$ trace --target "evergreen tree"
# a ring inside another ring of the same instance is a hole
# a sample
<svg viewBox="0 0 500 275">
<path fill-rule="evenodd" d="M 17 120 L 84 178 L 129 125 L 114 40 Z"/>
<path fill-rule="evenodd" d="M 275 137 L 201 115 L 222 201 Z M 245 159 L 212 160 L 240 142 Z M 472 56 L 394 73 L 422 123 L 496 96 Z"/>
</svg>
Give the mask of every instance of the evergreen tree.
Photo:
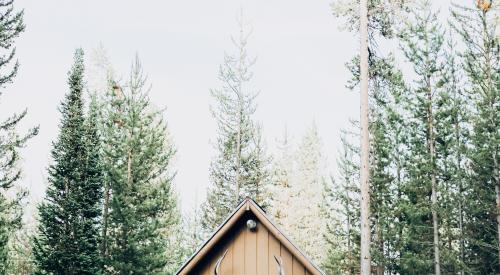
<svg viewBox="0 0 500 275">
<path fill-rule="evenodd" d="M 328 274 L 358 274 L 360 269 L 358 260 L 360 256 L 359 247 L 360 238 L 359 225 L 359 189 L 358 185 L 359 179 L 359 148 L 348 142 L 348 139 L 357 136 L 353 133 L 343 131 L 341 138 L 342 143 L 342 147 L 338 161 L 338 166 L 339 172 L 338 179 L 331 178 L 331 184 L 325 184 L 325 203 L 324 208 L 327 220 L 327 224 L 325 238 L 327 243 L 326 256 L 322 264 L 324 271 Z"/>
<path fill-rule="evenodd" d="M 469 190 L 465 181 L 468 174 L 466 166 L 467 143 L 471 142 L 468 134 L 470 126 L 469 119 L 470 108 L 464 93 L 465 79 L 457 58 L 458 54 L 456 50 L 457 46 L 451 32 L 445 48 L 445 62 L 442 70 L 443 78 L 443 86 L 436 98 L 436 104 L 439 108 L 435 116 L 436 126 L 436 165 L 438 169 L 438 180 L 442 183 L 440 204 L 442 235 L 442 268 L 444 273 L 456 274 L 459 270 L 461 274 L 465 274 L 465 263 L 464 247 L 465 243 L 464 226 L 464 206 Z"/>
<path fill-rule="evenodd" d="M 273 197 L 278 199 L 273 202 L 273 211 L 278 224 L 288 233 L 292 240 L 310 256 L 315 262 L 319 263 L 323 262 L 325 255 L 325 243 L 323 238 L 326 228 L 326 223 L 323 206 L 324 204 L 323 192 L 325 185 L 325 161 L 322 153 L 321 142 L 315 125 L 312 125 L 306 132 L 297 148 L 291 156 L 291 161 L 288 168 L 279 165 L 275 173 L 280 173 L 276 179 Z M 287 162 L 288 157 L 285 155 L 283 161 Z M 302 236 L 308 236 L 306 239 Z"/>
<path fill-rule="evenodd" d="M 402 193 L 401 186 L 404 173 L 404 159 L 406 148 L 407 135 L 404 122 L 404 111 L 401 104 L 406 101 L 406 86 L 403 80 L 403 76 L 396 66 L 395 57 L 390 53 L 386 58 L 379 51 L 376 41 L 371 40 L 370 50 L 370 75 L 369 79 L 370 95 L 369 103 L 370 107 L 370 122 L 369 129 L 371 138 L 370 145 L 370 183 L 372 223 L 372 237 L 371 255 L 378 275 L 386 271 L 394 270 L 398 265 L 402 227 L 399 222 L 403 219 L 399 206 Z M 353 76 L 346 87 L 353 89 L 358 85 L 360 73 L 357 57 L 347 65 Z"/>
<path fill-rule="evenodd" d="M 373 124 L 370 120 L 369 94 L 373 94 L 370 85 L 376 75 L 373 70 L 377 62 L 377 48 L 378 40 L 393 38 L 394 34 L 395 26 L 400 18 L 400 11 L 404 10 L 410 1 L 400 0 L 389 1 L 371 0 L 352 1 L 338 0 L 333 3 L 332 7 L 334 14 L 338 17 L 343 17 L 346 21 L 345 27 L 352 32 L 359 29 L 360 39 L 360 47 L 359 56 L 355 57 L 351 65 L 356 68 L 356 73 L 355 77 L 360 87 L 360 103 L 361 109 L 360 116 L 361 134 L 360 138 L 361 142 L 360 155 L 361 153 L 360 178 L 361 209 L 360 213 L 361 225 L 360 256 L 361 268 L 360 273 L 365 275 L 371 273 L 372 255 L 371 249 L 373 225 L 371 211 L 373 207 L 370 205 L 373 200 L 370 198 L 373 187 L 369 185 L 373 182 L 370 175 L 371 170 L 370 166 L 374 158 L 370 155 L 374 149 L 370 144 L 370 128 L 373 128 Z M 379 245 L 383 242 L 377 232 L 379 224 L 375 223 L 375 238 Z M 380 273 L 381 269 L 376 272 Z"/>
<path fill-rule="evenodd" d="M 326 222 L 323 213 L 323 192 L 325 184 L 325 170 L 326 166 L 322 148 L 322 144 L 315 123 L 305 133 L 299 145 L 295 156 L 296 162 L 295 168 L 296 172 L 295 178 L 291 186 L 291 203 L 288 208 L 289 213 L 288 226 L 292 229 L 287 231 L 295 242 L 312 258 L 314 262 L 321 263 L 324 259 L 325 244 L 323 238 L 326 228 Z M 308 236 L 306 239 L 302 236 Z"/>
<path fill-rule="evenodd" d="M 203 234 L 203 230 L 201 222 L 201 210 L 199 205 L 195 202 L 195 206 L 191 213 L 185 218 L 184 225 L 183 236 L 186 237 L 182 246 L 184 250 L 184 256 L 181 262 L 183 262 L 197 250 L 204 241 Z"/>
<path fill-rule="evenodd" d="M 429 2 L 424 1 L 417 4 L 412 11 L 412 17 L 401 37 L 403 52 L 411 64 L 417 76 L 409 96 L 408 105 L 409 116 L 406 121 L 411 133 L 408 146 L 411 153 L 407 168 L 409 180 L 404 187 L 408 196 L 408 201 L 405 212 L 408 224 L 407 247 L 401 257 L 401 264 L 402 272 L 419 270 L 420 273 L 430 273 L 433 269 L 435 274 L 440 274 L 441 270 L 440 261 L 440 254 L 441 244 L 439 238 L 439 212 L 438 194 L 440 190 L 440 184 L 438 180 L 438 173 L 436 147 L 436 117 L 440 111 L 437 101 L 442 83 L 442 57 L 443 31 L 438 23 L 436 14 L 431 11 Z"/>
<path fill-rule="evenodd" d="M 35 270 L 35 266 L 33 262 L 33 253 L 32 246 L 31 237 L 33 233 L 31 228 L 26 228 L 26 224 L 24 227 L 17 231 L 14 235 L 10 240 L 9 245 L 9 255 L 7 265 L 6 274 L 26 275 L 33 274 Z"/>
<path fill-rule="evenodd" d="M 210 177 L 211 185 L 208 192 L 206 201 L 203 206 L 203 226 L 207 232 L 211 232 L 222 222 L 238 203 L 247 196 L 255 200 L 264 207 L 269 203 L 268 192 L 269 174 L 267 166 L 269 161 L 265 154 L 262 142 L 260 126 L 251 119 L 256 109 L 255 99 L 258 94 L 251 90 L 251 81 L 252 77 L 251 68 L 255 61 L 248 56 L 247 51 L 248 34 L 245 33 L 243 23 L 240 22 L 241 31 L 238 39 L 232 39 L 236 47 L 237 54 L 233 55 L 225 54 L 224 61 L 219 70 L 219 79 L 222 83 L 222 88 L 211 90 L 211 94 L 218 103 L 211 111 L 218 125 L 218 135 L 216 143 L 217 155 L 212 161 L 210 167 Z"/>
<path fill-rule="evenodd" d="M 148 274 L 160 272 L 173 273 L 172 269 L 178 267 L 177 235 L 180 216 L 177 205 L 177 200 L 172 184 L 174 175 L 171 164 L 175 151 L 165 122 L 162 117 L 162 112 L 153 109 L 148 94 L 149 92 L 139 59 L 135 59 L 127 85 L 123 89 L 117 84 L 110 85 L 110 90 L 103 99 L 100 116 L 101 131 L 103 138 L 103 158 L 105 170 L 105 185 L 103 217 L 103 244 L 100 250 L 104 258 L 106 272 L 114 274 Z"/>
<path fill-rule="evenodd" d="M 404 154 L 402 149 L 404 145 L 403 140 L 404 131 L 402 127 L 403 116 L 400 112 L 401 96 L 406 89 L 402 74 L 396 67 L 394 57 L 391 55 L 385 58 L 373 57 L 371 76 L 371 82 L 372 92 L 370 104 L 370 131 L 371 139 L 370 154 L 371 182 L 370 182 L 372 197 L 371 211 L 373 215 L 373 244 L 372 251 L 373 261 L 376 265 L 377 274 L 382 274 L 386 271 L 393 272 L 398 259 L 400 228 L 398 226 L 401 216 L 399 209 L 401 190 L 401 159 Z"/>
<path fill-rule="evenodd" d="M 291 194 L 291 188 L 294 180 L 295 165 L 296 165 L 292 148 L 291 140 L 286 128 L 285 129 L 282 140 L 278 140 L 277 148 L 278 150 L 273 158 L 271 178 L 273 183 L 271 187 L 271 193 L 273 198 L 271 202 L 270 211 L 278 225 L 284 228 L 283 220 L 289 220 L 288 216 L 290 211 L 288 211 L 292 199 Z"/>
<path fill-rule="evenodd" d="M 82 98 L 82 93 L 84 88 L 83 77 L 84 72 L 83 51 L 79 49 L 75 51 L 74 64 L 69 73 L 68 81 L 69 91 L 61 105 L 60 110 L 62 114 L 59 137 L 53 145 L 52 156 L 54 163 L 49 166 L 49 184 L 46 194 L 45 200 L 39 207 L 40 222 L 38 228 L 38 233 L 34 241 L 34 253 L 38 274 L 97 274 L 101 269 L 101 263 L 98 251 L 98 233 L 100 214 L 100 203 L 102 195 L 102 173 L 99 156 L 99 138 L 96 133 L 95 114 L 93 111 L 87 121 L 84 116 L 84 106 Z"/>
<path fill-rule="evenodd" d="M 22 190 L 13 195 L 8 197 L 7 193 L 17 192 L 14 188 L 16 183 L 21 177 L 21 170 L 19 166 L 20 159 L 19 150 L 24 147 L 28 139 L 36 135 L 38 131 L 37 127 L 29 130 L 25 135 L 21 135 L 16 132 L 16 128 L 27 113 L 25 109 L 23 112 L 12 115 L 4 120 L 0 119 L 0 274 L 6 272 L 9 239 L 12 237 L 12 232 L 16 232 L 20 228 L 21 224 L 22 209 L 21 202 L 27 195 L 27 192 Z M 16 39 L 25 29 L 23 18 L 23 11 L 15 11 L 12 0 L 7 1 L 3 0 L 0 3 L 0 69 L 2 72 L 0 75 L 0 89 L 5 89 L 7 84 L 11 83 L 17 74 L 19 65 L 15 58 L 15 49 L 14 44 Z M 0 97 L 3 92 L 0 90 Z"/>
<path fill-rule="evenodd" d="M 473 111 L 471 115 L 472 130 L 470 144 L 467 156 L 470 161 L 470 175 L 466 178 L 469 185 L 464 194 L 471 199 L 466 200 L 463 222 L 465 240 L 463 245 L 465 250 L 463 257 L 468 270 L 473 273 L 484 274 L 499 272 L 500 266 L 500 193 L 499 166 L 498 162 L 500 138 L 498 114 L 500 110 L 499 98 L 500 76 L 500 46 L 497 31 L 497 23 L 491 1 L 476 1 L 477 7 L 471 8 L 456 6 L 453 11 L 455 21 L 455 29 L 461 36 L 466 49 L 463 55 L 463 68 L 468 77 L 468 92 Z"/>
</svg>

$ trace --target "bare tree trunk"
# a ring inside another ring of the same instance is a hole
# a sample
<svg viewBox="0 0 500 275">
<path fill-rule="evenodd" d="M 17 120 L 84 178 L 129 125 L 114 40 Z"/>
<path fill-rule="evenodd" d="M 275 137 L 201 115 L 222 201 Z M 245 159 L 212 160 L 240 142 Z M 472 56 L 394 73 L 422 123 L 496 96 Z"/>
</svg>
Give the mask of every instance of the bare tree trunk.
<svg viewBox="0 0 500 275">
<path fill-rule="evenodd" d="M 380 217 L 378 211 L 375 220 L 375 231 L 374 242 L 377 247 L 377 251 L 378 249 L 382 256 L 383 254 L 383 241 L 381 237 L 380 227 L 379 220 Z M 376 274 L 379 275 L 383 275 L 384 273 L 384 267 L 381 263 L 377 263 L 376 268 Z"/>
<path fill-rule="evenodd" d="M 437 181 L 436 177 L 435 156 L 433 120 L 432 103 L 432 92 L 431 81 L 428 76 L 427 80 L 427 95 L 428 99 L 427 114 L 427 141 L 428 151 L 430 156 L 431 168 L 431 201 L 433 228 L 433 237 L 434 255 L 434 259 L 435 275 L 441 275 L 440 266 L 439 235 L 439 230 L 437 208 Z"/>
<path fill-rule="evenodd" d="M 238 70 L 239 84 L 237 90 L 235 91 L 238 98 L 239 109 L 238 116 L 238 125 L 236 145 L 236 176 L 235 174 L 236 180 L 236 204 L 239 203 L 240 189 L 240 185 L 241 185 L 240 181 L 241 157 L 241 148 L 242 126 L 242 121 L 243 105 L 241 91 L 242 93 L 242 84 L 243 80 L 242 73 L 243 75 L 242 68 L 242 64 L 244 61 L 244 52 L 242 47 L 239 48 L 240 52 L 239 57 L 240 59 L 238 65 Z M 243 23 L 243 14 L 241 14 L 240 21 L 241 19 L 240 26 L 240 40 L 244 38 Z"/>
<path fill-rule="evenodd" d="M 128 186 L 130 186 L 132 182 L 132 153 L 131 149 L 128 153 L 127 162 L 127 182 Z"/>
<path fill-rule="evenodd" d="M 497 150 L 493 150 L 493 157 L 494 165 L 493 169 L 494 169 L 493 173 L 493 177 L 495 182 L 496 202 L 496 211 L 497 223 L 498 243 L 498 253 L 499 263 L 500 261 L 500 185 L 498 177 L 498 163 L 496 155 Z"/>
<path fill-rule="evenodd" d="M 464 220 L 463 213 L 463 205 L 462 198 L 463 188 L 462 179 L 460 176 L 458 179 L 459 197 L 458 201 L 459 221 L 460 243 L 460 257 L 462 264 L 460 268 L 460 275 L 464 275 L 465 274 L 463 266 L 465 262 L 465 252 L 464 231 L 463 224 Z M 458 114 L 455 118 L 455 126 L 454 124 L 455 132 L 455 137 L 457 145 L 457 168 L 460 172 L 461 168 L 461 158 L 462 160 L 460 149 L 460 130 L 459 119 Z M 457 105 L 456 108 L 460 108 Z M 456 93 L 456 88 L 455 91 Z"/>
<path fill-rule="evenodd" d="M 361 197 L 361 234 L 360 259 L 361 275 L 369 275 L 371 271 L 371 263 L 370 246 L 371 242 L 370 221 L 370 197 L 369 174 L 369 132 L 368 127 L 369 123 L 368 104 L 368 86 L 369 76 L 368 69 L 368 9 L 367 0 L 361 0 L 360 3 L 360 89 L 361 87 L 360 100 L 361 144 L 361 169 L 360 173 L 361 179 L 360 185 Z"/>
<path fill-rule="evenodd" d="M 107 247 L 108 235 L 107 237 L 108 225 L 108 217 L 109 205 L 110 191 L 109 182 L 105 181 L 104 192 L 103 213 L 103 222 L 102 235 L 101 252 L 101 256 L 105 259 L 107 256 L 108 251 Z"/>
<path fill-rule="evenodd" d="M 239 122 L 237 134 L 236 153 L 236 163 L 237 161 L 236 168 L 236 192 L 235 197 L 236 195 L 236 202 L 234 203 L 238 203 L 240 199 L 239 200 L 240 192 L 240 179 L 241 159 L 241 109 L 239 113 L 239 118 L 238 122 Z M 241 107 L 241 102 L 240 105 Z"/>
<path fill-rule="evenodd" d="M 352 252 L 351 235 L 351 218 L 349 210 L 350 208 L 350 194 L 348 185 L 346 184 L 346 201 L 345 210 L 347 214 L 347 223 L 346 227 L 347 231 L 347 240 L 348 260 L 348 264 L 349 274 L 355 274 L 353 260 Z M 346 178 L 346 183 L 350 181 Z"/>
</svg>

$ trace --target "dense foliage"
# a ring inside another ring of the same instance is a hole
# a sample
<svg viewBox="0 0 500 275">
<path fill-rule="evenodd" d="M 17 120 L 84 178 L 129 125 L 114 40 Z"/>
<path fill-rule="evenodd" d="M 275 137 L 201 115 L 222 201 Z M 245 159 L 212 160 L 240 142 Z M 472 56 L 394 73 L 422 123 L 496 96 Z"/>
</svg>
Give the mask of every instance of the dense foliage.
<svg viewBox="0 0 500 275">
<path fill-rule="evenodd" d="M 60 110 L 62 114 L 59 137 L 53 145 L 52 156 L 54 163 L 49 166 L 49 183 L 44 201 L 39 207 L 40 222 L 38 228 L 39 233 L 34 240 L 34 254 L 39 274 L 96 274 L 100 270 L 101 264 L 99 254 L 99 225 L 101 214 L 100 204 L 102 196 L 103 169 L 100 157 L 95 111 L 86 118 L 82 96 L 84 87 L 83 82 L 84 67 L 83 60 L 83 51 L 79 49 L 75 51 L 74 64 L 69 73 L 68 79 L 69 91 L 61 105 Z"/>
<path fill-rule="evenodd" d="M 390 21 L 397 36 L 383 36 L 401 44 L 397 54 L 406 57 L 398 62 L 391 54 L 384 56 L 377 46 L 381 39 L 373 39 L 370 63 L 370 126 L 371 145 L 370 154 L 371 178 L 372 269 L 379 274 L 439 273 L 454 274 L 493 274 L 500 269 L 500 228 L 498 208 L 499 198 L 498 168 L 497 164 L 499 137 L 498 126 L 499 50 L 494 8 L 478 0 L 475 7 L 453 6 L 451 23 L 446 28 L 439 23 L 438 15 L 428 1 L 406 3 L 405 19 L 400 23 Z M 349 229 L 351 220 L 359 221 L 359 215 L 353 217 L 340 207 L 345 204 L 345 196 L 336 195 L 331 206 L 333 229 L 326 237 L 330 242 L 329 256 L 323 265 L 329 274 L 346 273 L 355 274 L 356 270 L 345 258 L 346 252 L 357 253 L 354 258 L 359 260 L 359 254 L 350 243 L 350 235 L 341 234 Z M 359 73 L 355 60 L 349 67 L 353 74 L 352 89 L 357 85 Z M 352 173 L 342 168 L 336 182 L 343 183 Z M 413 72 L 403 73 L 397 68 L 403 64 L 412 66 Z M 340 3 L 335 14 L 351 18 L 352 14 L 339 11 Z M 349 183 L 356 186 L 358 179 L 350 179 Z M 342 190 L 346 187 L 337 184 L 332 186 Z M 455 37 L 462 37 L 461 41 L 456 41 Z"/>
<path fill-rule="evenodd" d="M 173 274 L 182 263 L 246 196 L 259 202 L 289 237 L 329 274 L 359 274 L 364 268 L 360 261 L 362 233 L 360 184 L 361 148 L 358 143 L 362 123 L 355 121 L 342 133 L 336 168 L 330 177 L 319 131 L 313 123 L 296 143 L 286 132 L 271 159 L 264 145 L 261 126 L 254 118 L 258 96 L 252 80 L 254 59 L 248 56 L 248 36 L 241 21 L 240 37 L 233 38 L 235 53 L 225 55 L 219 70 L 220 87 L 210 91 L 214 102 L 211 109 L 217 128 L 214 156 L 209 166 L 210 184 L 205 201 L 183 217 L 175 190 L 174 158 L 177 153 L 162 110 L 155 108 L 149 97 L 149 87 L 138 58 L 133 63 L 129 78 L 119 82 L 104 54 L 97 62 L 99 69 L 92 71 L 89 83 L 85 82 L 83 50 L 77 48 L 68 78 L 69 90 L 60 106 L 61 118 L 58 137 L 52 147 L 52 161 L 48 168 L 48 186 L 44 200 L 38 207 L 36 230 L 22 226 L 23 201 L 27 193 L 16 185 L 21 177 L 19 150 L 39 131 L 35 127 L 22 136 L 15 131 L 27 111 L 9 116 L 0 123 L 0 274 Z M 497 26 L 499 5 L 486 0 L 479 0 L 467 7 L 453 5 L 448 24 L 444 23 L 430 1 L 368 0 L 369 127 L 370 245 L 371 270 L 377 274 L 496 274 L 500 269 L 500 219 L 499 130 L 500 46 Z M 18 71 L 14 42 L 24 30 L 23 13 L 14 11 L 13 1 L 0 1 L 0 90 L 12 82 Z M 359 24 L 358 1 L 338 0 L 332 4 L 333 14 L 344 19 L 346 30 L 357 31 Z M 353 76 L 346 87 L 356 89 L 360 82 L 360 56 L 354 56 L 347 68 Z M 392 44 L 400 46 L 389 52 L 383 46 Z M 89 88 L 91 93 L 87 105 L 85 100 Z"/>
<path fill-rule="evenodd" d="M 203 226 L 208 233 L 215 229 L 240 202 L 246 197 L 250 197 L 265 207 L 269 200 L 268 193 L 269 176 L 268 167 L 268 159 L 265 155 L 260 126 L 251 118 L 256 109 L 255 99 L 258 93 L 252 90 L 251 82 L 252 76 L 251 68 L 255 60 L 248 56 L 247 49 L 248 35 L 244 29 L 244 23 L 240 22 L 240 37 L 233 39 L 236 49 L 235 55 L 225 54 L 223 63 L 219 69 L 219 79 L 221 83 L 221 88 L 210 91 L 217 104 L 210 110 L 217 123 L 218 135 L 215 144 L 217 155 L 210 164 L 210 179 L 211 185 L 208 191 L 206 201 L 203 206 Z"/>
<path fill-rule="evenodd" d="M 19 166 L 20 160 L 19 150 L 24 147 L 28 139 L 37 134 L 39 128 L 33 128 L 27 133 L 21 135 L 15 130 L 26 115 L 28 111 L 24 110 L 22 112 L 10 115 L 6 118 L 0 118 L 0 273 L 8 272 L 8 267 L 9 243 L 16 240 L 13 237 L 15 233 L 22 226 L 22 201 L 27 195 L 27 191 L 15 186 L 21 177 L 21 170 Z M 15 59 L 15 48 L 14 44 L 19 35 L 25 30 L 23 18 L 24 14 L 23 11 L 15 11 L 13 5 L 13 1 L 9 1 L 1 0 L 0 6 L 0 97 L 8 84 L 12 83 L 18 72 L 19 64 Z"/>
</svg>

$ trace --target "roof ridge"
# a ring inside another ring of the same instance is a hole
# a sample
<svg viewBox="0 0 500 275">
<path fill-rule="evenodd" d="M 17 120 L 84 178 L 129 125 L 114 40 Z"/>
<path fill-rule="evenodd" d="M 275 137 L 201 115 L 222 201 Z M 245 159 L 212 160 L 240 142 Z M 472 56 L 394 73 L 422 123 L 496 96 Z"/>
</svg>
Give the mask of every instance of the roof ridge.
<svg viewBox="0 0 500 275">
<path fill-rule="evenodd" d="M 218 242 L 227 231 L 235 225 L 237 220 L 247 211 L 251 211 L 266 229 L 296 257 L 304 266 L 308 270 L 313 274 L 324 274 L 284 233 L 271 221 L 262 207 L 254 200 L 250 197 L 246 196 L 221 224 L 204 243 L 202 243 L 189 259 L 181 266 L 175 274 L 181 274 L 182 271 L 189 272 L 193 268 L 199 258 L 201 258 Z"/>
</svg>

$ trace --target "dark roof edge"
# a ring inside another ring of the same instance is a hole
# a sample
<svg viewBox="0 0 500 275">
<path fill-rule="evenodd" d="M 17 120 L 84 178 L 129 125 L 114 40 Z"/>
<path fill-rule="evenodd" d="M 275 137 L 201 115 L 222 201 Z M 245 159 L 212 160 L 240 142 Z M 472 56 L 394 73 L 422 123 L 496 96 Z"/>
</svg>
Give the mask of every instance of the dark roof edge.
<svg viewBox="0 0 500 275">
<path fill-rule="evenodd" d="M 177 270 L 175 274 L 178 275 L 184 268 L 190 264 L 190 263 L 203 248 L 209 244 L 209 243 L 228 222 L 233 218 L 235 214 L 239 212 L 242 207 L 249 203 L 259 212 L 260 216 L 267 221 L 270 225 L 276 229 L 279 233 L 294 249 L 304 259 L 309 262 L 314 269 L 321 274 L 324 274 L 314 262 L 308 257 L 279 229 L 267 216 L 265 212 L 253 199 L 247 197 L 243 200 L 238 205 L 217 229 L 215 229 L 208 239 L 199 246 L 197 250 L 193 253 L 189 259 L 185 261 L 183 265 Z M 252 208 L 248 209 L 252 211 Z M 271 234 L 275 234 L 270 231 Z"/>
<path fill-rule="evenodd" d="M 241 202 L 240 203 L 222 223 L 214 231 L 206 241 L 202 243 L 190 257 L 184 263 L 175 273 L 175 274 L 179 274 L 179 272 L 183 270 L 193 259 L 212 239 L 226 224 L 238 211 L 240 208 L 244 206 L 248 199 L 248 197 Z"/>
</svg>

